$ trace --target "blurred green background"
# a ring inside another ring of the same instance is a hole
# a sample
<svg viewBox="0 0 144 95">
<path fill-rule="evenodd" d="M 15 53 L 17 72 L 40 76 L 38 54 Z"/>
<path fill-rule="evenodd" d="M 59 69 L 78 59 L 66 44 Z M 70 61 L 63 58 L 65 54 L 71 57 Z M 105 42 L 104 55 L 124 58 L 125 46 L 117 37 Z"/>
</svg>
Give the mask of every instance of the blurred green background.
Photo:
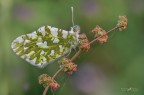
<svg viewBox="0 0 144 95">
<path fill-rule="evenodd" d="M 97 43 L 92 45 L 91 49 L 88 53 L 84 53 L 79 56 L 75 61 L 78 65 L 78 70 L 72 76 L 68 76 L 62 73 L 57 79 L 61 86 L 59 90 L 54 93 L 56 95 L 144 95 L 144 30 L 144 0 L 0 0 L 0 65 L 0 95 L 42 95 L 44 88 L 38 84 L 38 76 L 43 73 L 47 73 L 53 75 L 58 69 L 58 64 L 52 64 L 48 65 L 45 69 L 40 69 L 33 66 L 29 64 L 18 56 L 11 50 L 10 45 L 13 40 L 17 37 L 23 34 L 29 33 L 44 25 L 48 25 L 56 27 L 67 30 L 69 30 L 72 25 L 71 20 L 71 12 L 70 7 L 73 6 L 74 8 L 74 17 L 75 23 L 81 26 L 81 32 L 87 34 L 89 39 L 93 39 L 93 34 L 89 32 L 97 25 L 99 25 L 105 29 L 108 30 L 112 28 L 117 24 L 118 16 L 121 15 L 127 15 L 129 21 L 128 26 L 126 30 L 121 32 L 118 31 L 110 34 L 108 42 L 104 44 Z M 53 93 L 53 91 L 49 90 L 47 95 L 53 95 Z M 72 52 L 75 53 L 75 51 Z"/>
</svg>

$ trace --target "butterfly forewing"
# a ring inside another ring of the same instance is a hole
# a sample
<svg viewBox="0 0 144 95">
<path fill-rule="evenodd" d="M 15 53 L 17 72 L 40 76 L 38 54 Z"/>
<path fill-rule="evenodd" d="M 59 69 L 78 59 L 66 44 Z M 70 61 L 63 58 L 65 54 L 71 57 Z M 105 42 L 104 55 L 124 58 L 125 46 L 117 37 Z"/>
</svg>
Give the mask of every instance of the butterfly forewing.
<svg viewBox="0 0 144 95">
<path fill-rule="evenodd" d="M 72 43 L 70 42 L 72 38 L 73 40 L 73 36 L 69 34 L 69 32 L 64 30 L 49 26 L 44 26 L 29 34 L 23 35 L 17 38 L 12 42 L 11 46 L 14 52 L 22 58 L 33 65 L 40 67 L 43 67 L 50 63 L 54 62 L 55 60 L 59 58 L 63 55 L 67 53 L 71 50 Z"/>
</svg>

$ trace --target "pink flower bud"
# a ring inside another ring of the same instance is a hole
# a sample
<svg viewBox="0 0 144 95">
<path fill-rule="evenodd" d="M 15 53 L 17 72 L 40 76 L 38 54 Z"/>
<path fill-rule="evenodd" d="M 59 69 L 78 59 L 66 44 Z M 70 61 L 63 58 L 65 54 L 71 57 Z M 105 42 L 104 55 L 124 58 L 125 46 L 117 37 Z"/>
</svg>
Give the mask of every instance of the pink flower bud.
<svg viewBox="0 0 144 95">
<path fill-rule="evenodd" d="M 74 73 L 77 69 L 77 67 L 73 67 L 72 70 Z"/>
<path fill-rule="evenodd" d="M 56 90 L 60 87 L 58 83 L 54 83 L 52 86 L 53 89 Z"/>
</svg>

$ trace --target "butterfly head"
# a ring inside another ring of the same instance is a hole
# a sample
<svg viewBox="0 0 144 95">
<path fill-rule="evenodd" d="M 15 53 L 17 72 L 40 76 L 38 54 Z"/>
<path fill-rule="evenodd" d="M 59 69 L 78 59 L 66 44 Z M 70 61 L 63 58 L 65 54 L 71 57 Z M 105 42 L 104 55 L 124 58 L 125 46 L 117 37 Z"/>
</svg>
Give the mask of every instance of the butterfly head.
<svg viewBox="0 0 144 95">
<path fill-rule="evenodd" d="M 71 31 L 72 31 L 76 34 L 80 33 L 80 26 L 76 25 L 74 25 L 74 18 L 73 11 L 73 7 L 71 7 L 72 15 L 72 23 L 73 27 L 71 27 Z"/>
<path fill-rule="evenodd" d="M 80 33 L 80 26 L 76 25 L 75 24 L 72 28 L 72 30 L 76 33 Z"/>
<path fill-rule="evenodd" d="M 72 28 L 71 26 L 71 30 L 69 32 L 70 34 L 75 36 L 77 43 L 79 40 L 79 36 L 80 30 L 80 26 L 76 25 L 75 24 Z"/>
</svg>

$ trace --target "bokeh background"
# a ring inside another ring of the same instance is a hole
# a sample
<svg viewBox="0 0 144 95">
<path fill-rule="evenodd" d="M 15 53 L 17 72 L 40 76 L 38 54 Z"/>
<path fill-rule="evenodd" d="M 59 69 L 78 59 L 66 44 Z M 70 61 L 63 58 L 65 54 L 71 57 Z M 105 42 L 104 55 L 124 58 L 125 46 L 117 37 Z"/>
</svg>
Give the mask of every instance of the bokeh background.
<svg viewBox="0 0 144 95">
<path fill-rule="evenodd" d="M 57 91 L 54 94 L 52 90 L 48 90 L 48 95 L 108 95 L 144 95 L 144 0 L 0 0 L 0 95 L 42 95 L 44 88 L 38 84 L 38 76 L 43 73 L 47 73 L 52 76 L 58 69 L 58 64 L 53 64 L 49 65 L 44 69 L 40 69 L 33 66 L 29 64 L 23 60 L 19 57 L 11 50 L 10 45 L 13 40 L 20 35 L 29 33 L 44 25 L 49 25 L 63 29 L 69 30 L 72 25 L 71 20 L 71 12 L 70 7 L 73 6 L 74 8 L 74 16 L 75 24 L 79 24 L 81 28 L 81 32 L 83 32 L 87 35 L 89 39 L 93 39 L 93 35 L 90 31 L 98 24 L 106 30 L 113 28 L 117 24 L 118 16 L 121 15 L 127 15 L 129 22 L 128 26 L 126 30 L 121 32 L 117 31 L 109 35 L 109 39 L 107 43 L 103 44 L 97 43 L 91 46 L 91 50 L 87 53 L 81 54 L 75 61 L 78 65 L 78 70 L 72 76 L 68 76 L 63 73 L 55 79 L 61 84 L 61 88 Z M 74 53 L 78 50 L 71 52 Z"/>
</svg>

